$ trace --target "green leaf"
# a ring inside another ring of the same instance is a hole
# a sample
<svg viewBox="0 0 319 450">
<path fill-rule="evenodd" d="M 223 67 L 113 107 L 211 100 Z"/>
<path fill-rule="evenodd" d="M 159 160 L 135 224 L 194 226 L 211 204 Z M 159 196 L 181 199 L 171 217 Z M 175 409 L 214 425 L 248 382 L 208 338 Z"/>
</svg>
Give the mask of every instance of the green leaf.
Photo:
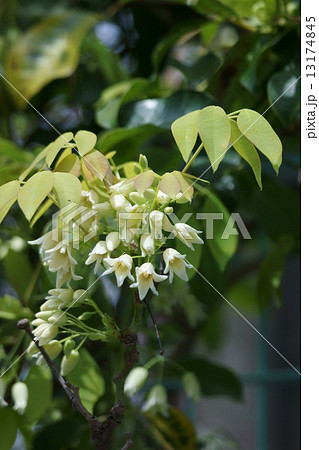
<svg viewBox="0 0 319 450">
<path fill-rule="evenodd" d="M 40 205 L 47 196 L 51 191 L 53 187 L 54 183 L 54 174 L 49 171 L 45 171 L 36 174 L 32 176 L 20 190 L 18 194 L 18 203 L 26 218 L 30 220 Z"/>
<path fill-rule="evenodd" d="M 28 152 L 23 150 L 19 147 L 13 142 L 9 140 L 4 138 L 0 138 L 0 155 L 5 156 L 8 160 L 12 161 L 23 162 L 30 162 L 31 154 Z"/>
<path fill-rule="evenodd" d="M 177 177 L 174 173 L 165 173 L 162 178 L 159 184 L 159 189 L 167 195 L 172 199 L 174 199 L 179 192 L 181 192 L 181 185 Z"/>
<path fill-rule="evenodd" d="M 49 167 L 51 166 L 58 154 L 60 150 L 68 144 L 73 138 L 73 133 L 71 132 L 66 132 L 57 138 L 55 141 L 48 145 L 47 149 L 46 162 Z"/>
<path fill-rule="evenodd" d="M 20 185 L 19 181 L 15 180 L 9 182 L 4 185 L 0 186 L 0 224 L 9 211 L 12 205 L 14 204 L 17 199 L 19 190 L 20 190 Z"/>
<path fill-rule="evenodd" d="M 78 148 L 79 153 L 83 156 L 90 152 L 94 147 L 96 143 L 97 139 L 97 136 L 93 133 L 89 131 L 83 130 L 81 130 L 76 133 L 74 140 Z"/>
<path fill-rule="evenodd" d="M 7 56 L 5 64 L 6 77 L 23 96 L 28 100 L 40 91 L 43 87 L 54 79 L 68 77 L 73 73 L 78 63 L 80 46 L 83 38 L 86 33 L 96 20 L 96 16 L 85 12 L 69 11 L 58 15 L 45 18 L 30 29 L 16 41 Z M 20 106 L 25 106 L 27 102 L 19 96 L 15 95 L 17 102 Z"/>
<path fill-rule="evenodd" d="M 200 383 L 203 395 L 212 396 L 226 396 L 236 400 L 241 401 L 243 397 L 242 385 L 239 379 L 235 373 L 223 366 L 198 357 L 179 360 L 179 362 L 185 369 L 194 372 Z"/>
<path fill-rule="evenodd" d="M 181 117 L 173 122 L 171 129 L 173 135 L 177 145 L 182 155 L 185 162 L 187 162 L 196 142 L 198 134 L 198 129 L 197 122 L 200 111 L 196 110 Z"/>
<path fill-rule="evenodd" d="M 98 399 L 104 394 L 105 388 L 105 384 L 99 367 L 93 358 L 85 349 L 81 349 L 79 361 L 74 369 L 68 376 L 69 381 L 80 389 L 79 391 L 80 397 L 85 407 L 92 413 L 93 413 L 94 406 Z"/>
<path fill-rule="evenodd" d="M 28 401 L 25 413 L 25 418 L 27 422 L 32 423 L 36 422 L 44 413 L 51 404 L 52 398 L 53 386 L 51 370 L 47 367 L 39 366 L 33 366 L 30 370 L 28 376 L 26 377 L 25 384 L 27 385 L 29 394 Z"/>
<path fill-rule="evenodd" d="M 237 119 L 237 124 L 240 131 L 268 158 L 277 174 L 282 161 L 282 145 L 279 138 L 267 120 L 257 112 L 249 109 L 243 109 L 240 113 Z"/>
<path fill-rule="evenodd" d="M 33 269 L 31 264 L 25 253 L 21 252 L 17 252 L 10 250 L 7 255 L 4 261 L 4 266 L 7 279 L 19 295 L 20 299 L 24 299 L 33 274 Z M 19 268 L 19 276 L 17 276 L 17 268 Z"/>
<path fill-rule="evenodd" d="M 32 318 L 33 314 L 29 308 L 24 307 L 22 303 L 16 298 L 9 295 L 4 295 L 0 300 L 0 318 L 7 320 L 12 320 L 16 321 L 20 319 L 25 317 Z"/>
<path fill-rule="evenodd" d="M 47 199 L 41 206 L 33 217 L 30 223 L 30 227 L 32 228 L 42 215 L 50 208 L 53 203 L 54 202 L 50 199 Z"/>
<path fill-rule="evenodd" d="M 201 109 L 213 103 L 214 99 L 207 93 L 190 90 L 186 90 L 184 91 L 179 91 L 166 98 L 154 98 L 128 103 L 122 106 L 119 116 L 119 124 L 128 128 L 133 128 L 147 124 L 151 124 L 164 129 L 170 129 L 173 122 L 180 117 L 188 113 L 198 109 Z"/>
<path fill-rule="evenodd" d="M 34 160 L 33 161 L 28 168 L 24 170 L 24 171 L 19 177 L 19 181 L 23 181 L 29 174 L 37 165 L 37 164 L 45 158 L 49 150 L 50 146 L 50 145 L 46 147 L 34 158 Z"/>
<path fill-rule="evenodd" d="M 301 102 L 301 90 L 300 69 L 293 63 L 288 65 L 281 71 L 274 74 L 269 80 L 267 86 L 267 91 L 269 103 L 271 104 L 274 112 L 284 125 L 291 127 L 300 108 Z"/>
<path fill-rule="evenodd" d="M 182 450 L 194 450 L 197 448 L 196 441 L 196 435 L 194 427 L 192 423 L 184 413 L 174 406 L 169 406 L 167 417 L 157 412 L 153 414 L 150 412 L 143 413 L 150 423 L 151 430 L 159 444 L 161 449 L 166 450 L 173 450 L 177 449 Z"/>
<path fill-rule="evenodd" d="M 153 171 L 151 170 L 147 170 L 147 171 L 138 175 L 135 180 L 134 185 L 136 189 L 139 194 L 143 194 L 144 193 L 146 189 L 150 188 L 154 180 L 155 175 Z"/>
<path fill-rule="evenodd" d="M 237 125 L 235 121 L 230 120 L 231 128 L 231 142 L 233 146 L 239 155 L 250 165 L 253 170 L 255 177 L 260 189 L 262 189 L 261 170 L 261 165 L 260 158 L 256 149 L 252 143 L 240 132 Z"/>
<path fill-rule="evenodd" d="M 69 173 L 55 172 L 54 175 L 54 192 L 56 196 L 60 208 L 64 208 L 67 204 L 72 203 L 78 204 L 80 201 L 82 188 L 81 183 L 78 178 L 73 175 Z"/>
<path fill-rule="evenodd" d="M 204 146 L 212 166 L 214 172 L 216 171 L 225 154 L 228 149 L 231 133 L 229 120 L 224 110 L 217 106 L 209 106 L 201 111 L 198 118 L 198 126 L 199 134 Z"/>
<path fill-rule="evenodd" d="M 236 251 L 238 243 L 238 235 L 233 234 L 228 237 L 228 239 L 223 238 L 223 234 L 228 223 L 229 223 L 230 215 L 226 207 L 216 195 L 209 190 L 205 188 L 197 186 L 197 189 L 207 198 L 201 212 L 205 214 L 210 213 L 219 214 L 223 215 L 221 219 L 215 218 L 210 225 L 209 219 L 206 223 L 206 242 L 213 256 L 221 270 L 225 270 L 228 261 L 232 258 Z M 212 233 L 212 238 L 208 238 L 210 237 L 208 233 Z"/>
<path fill-rule="evenodd" d="M 1 450 L 10 450 L 15 442 L 18 429 L 17 425 L 16 414 L 14 411 L 8 408 L 0 408 L 0 430 L 1 442 L 0 446 Z"/>
</svg>

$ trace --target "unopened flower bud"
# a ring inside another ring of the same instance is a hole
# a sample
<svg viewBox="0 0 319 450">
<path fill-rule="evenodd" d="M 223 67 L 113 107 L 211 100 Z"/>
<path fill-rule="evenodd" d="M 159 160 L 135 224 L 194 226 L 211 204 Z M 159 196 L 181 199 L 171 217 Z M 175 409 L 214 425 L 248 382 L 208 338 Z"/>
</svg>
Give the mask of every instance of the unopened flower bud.
<svg viewBox="0 0 319 450">
<path fill-rule="evenodd" d="M 64 347 L 63 350 L 66 357 L 70 357 L 69 356 L 71 352 L 75 347 L 75 341 L 73 339 L 69 339 L 64 343 Z"/>
<path fill-rule="evenodd" d="M 167 214 L 172 214 L 174 211 L 173 207 L 170 207 L 168 206 L 164 208 L 164 213 Z"/>
<path fill-rule="evenodd" d="M 134 163 L 133 166 L 133 170 L 135 174 L 137 174 L 141 173 L 141 167 L 136 163 Z"/>
<path fill-rule="evenodd" d="M 50 311 L 41 311 L 35 314 L 38 319 L 42 319 L 43 321 L 47 321 L 52 314 L 52 313 L 51 309 Z"/>
<path fill-rule="evenodd" d="M 113 209 L 117 211 L 123 211 L 126 205 L 126 201 L 124 196 L 120 194 L 116 194 L 110 198 L 110 203 Z"/>
<path fill-rule="evenodd" d="M 33 333 L 36 337 L 38 341 L 40 346 L 46 345 L 47 344 L 52 340 L 55 338 L 58 333 L 58 327 L 54 325 L 46 323 L 47 324 L 41 325 L 34 330 L 33 329 Z"/>
<path fill-rule="evenodd" d="M 143 171 L 148 167 L 148 161 L 146 156 L 141 154 L 140 153 L 139 159 L 139 163 Z"/>
<path fill-rule="evenodd" d="M 74 350 L 72 350 L 67 358 L 65 355 L 62 359 L 61 366 L 61 375 L 64 376 L 65 376 L 73 370 L 78 362 L 80 356 L 78 351 Z"/>
<path fill-rule="evenodd" d="M 65 313 L 63 311 L 59 310 L 52 314 L 50 318 L 48 320 L 49 323 L 54 324 L 57 326 L 63 326 L 67 321 L 67 317 Z"/>
<path fill-rule="evenodd" d="M 194 373 L 192 372 L 187 372 L 183 375 L 182 380 L 182 382 L 187 396 L 191 399 L 196 402 L 200 401 L 201 395 L 201 388 L 198 379 Z"/>
<path fill-rule="evenodd" d="M 78 302 L 78 300 L 84 301 L 88 294 L 87 295 L 87 290 L 83 289 L 79 289 L 75 291 L 73 295 L 73 300 L 74 302 Z"/>
<path fill-rule="evenodd" d="M 106 248 L 108 252 L 112 252 L 113 251 L 119 246 L 121 242 L 119 238 L 119 233 L 117 232 L 112 232 L 107 235 L 105 240 L 106 244 Z"/>
<path fill-rule="evenodd" d="M 62 349 L 62 345 L 59 341 L 55 340 L 54 340 L 49 343 L 43 347 L 44 349 L 47 353 L 50 359 L 53 360 L 59 355 Z M 46 362 L 45 358 L 41 355 L 40 355 L 36 363 L 38 365 L 44 365 L 47 363 Z"/>
<path fill-rule="evenodd" d="M 144 196 L 146 200 L 151 201 L 153 200 L 155 196 L 155 192 L 154 189 L 150 188 L 144 191 L 143 196 Z"/>
<path fill-rule="evenodd" d="M 102 202 L 104 203 L 100 203 L 93 205 L 92 209 L 96 211 L 104 217 L 107 216 L 111 215 L 113 211 L 109 202 Z"/>
<path fill-rule="evenodd" d="M 129 195 L 130 200 L 136 204 L 140 205 L 145 204 L 145 199 L 144 195 L 140 194 L 137 192 L 131 192 Z"/>
<path fill-rule="evenodd" d="M 28 400 L 28 389 L 26 384 L 22 382 L 16 382 L 12 387 L 11 391 L 11 395 L 14 403 L 14 405 L 13 409 L 17 411 L 19 414 L 23 414 L 26 408 Z"/>
<path fill-rule="evenodd" d="M 28 347 L 27 350 L 28 355 L 31 356 L 35 355 L 35 354 L 39 353 L 39 350 L 35 343 L 35 342 L 32 341 Z"/>
<path fill-rule="evenodd" d="M 143 367 L 137 367 L 132 369 L 126 378 L 124 386 L 124 391 L 128 396 L 132 396 L 136 394 L 142 387 L 145 383 L 148 377 L 148 370 Z"/>
</svg>

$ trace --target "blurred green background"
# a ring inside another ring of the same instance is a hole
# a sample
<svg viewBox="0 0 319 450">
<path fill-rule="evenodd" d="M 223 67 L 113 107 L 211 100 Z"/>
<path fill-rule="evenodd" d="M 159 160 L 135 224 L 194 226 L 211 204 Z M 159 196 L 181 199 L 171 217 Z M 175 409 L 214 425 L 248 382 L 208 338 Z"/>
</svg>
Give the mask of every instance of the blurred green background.
<svg viewBox="0 0 319 450">
<path fill-rule="evenodd" d="M 147 155 L 151 167 L 158 172 L 183 168 L 183 163 L 170 132 L 171 123 L 183 114 L 213 104 L 222 106 L 228 113 L 247 106 L 264 114 L 283 141 L 283 164 L 277 178 L 268 162 L 263 157 L 263 191 L 259 190 L 251 170 L 232 150 L 228 151 L 216 174 L 208 171 L 202 176 L 211 183 L 212 196 L 207 197 L 198 190 L 192 206 L 193 210 L 240 212 L 253 240 L 234 239 L 231 245 L 219 239 L 207 242 L 192 261 L 201 273 L 285 355 L 294 366 L 299 367 L 299 174 L 300 156 L 299 3 L 280 0 L 116 1 L 11 0 L 0 2 L 0 71 L 6 79 L 0 78 L 0 185 L 16 178 L 40 150 L 60 132 L 87 129 L 98 134 L 98 149 L 104 153 L 115 149 L 117 163 L 136 159 L 140 153 Z M 199 405 L 186 403 L 174 371 L 165 370 L 165 382 L 170 392 L 170 401 L 184 411 L 193 422 L 197 432 L 197 448 L 214 449 L 246 448 L 298 450 L 299 446 L 299 377 L 225 302 L 198 274 L 187 283 L 160 287 L 160 297 L 153 301 L 164 345 L 171 356 L 196 373 L 202 383 L 203 399 Z M 0 361 L 4 371 L 27 344 L 16 329 L 16 321 L 37 311 L 44 294 L 52 285 L 48 275 L 40 265 L 36 251 L 27 247 L 26 241 L 39 236 L 51 215 L 44 215 L 32 228 L 14 206 L 2 225 L 0 233 L 0 255 L 1 261 L 0 302 L 1 336 Z M 34 404 L 42 401 L 35 418 L 24 419 L 9 408 L 0 408 L 0 435 L 5 436 L 2 448 L 11 448 L 19 427 L 15 449 L 31 448 L 38 449 L 90 448 L 88 427 L 74 411 L 57 385 L 52 398 L 52 380 L 46 381 L 40 377 L 44 385 L 40 394 L 34 391 Z M 91 366 L 96 378 L 95 411 L 99 415 L 112 404 L 111 377 L 116 352 L 92 342 L 87 348 L 101 367 Z M 125 288 L 111 300 L 108 288 L 100 282 L 93 297 L 125 327 L 129 319 L 128 292 Z M 133 437 L 137 449 L 172 448 L 164 437 L 155 438 L 144 418 L 140 419 Z M 10 404 L 10 386 L 19 374 L 22 379 L 29 373 L 31 362 L 22 358 L 2 378 L 2 396 Z M 152 329 L 146 327 L 142 334 L 147 345 L 140 351 L 144 362 L 158 351 Z M 209 165 L 207 157 L 200 154 L 190 172 L 199 177 Z M 191 208 L 182 205 L 176 214 L 180 217 Z M 193 224 L 199 229 L 203 221 Z M 91 371 L 86 384 L 91 384 Z"/>
</svg>

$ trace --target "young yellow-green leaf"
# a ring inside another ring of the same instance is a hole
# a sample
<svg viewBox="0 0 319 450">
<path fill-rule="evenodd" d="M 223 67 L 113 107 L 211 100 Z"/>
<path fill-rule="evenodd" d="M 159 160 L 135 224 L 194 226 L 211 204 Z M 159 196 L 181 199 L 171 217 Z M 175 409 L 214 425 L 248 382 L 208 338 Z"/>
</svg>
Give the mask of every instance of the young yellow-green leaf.
<svg viewBox="0 0 319 450">
<path fill-rule="evenodd" d="M 55 179 L 54 186 L 54 191 L 57 200 L 60 207 L 61 208 L 65 207 L 67 204 L 72 203 L 78 204 L 80 201 L 82 188 L 81 183 L 78 178 L 69 173 L 57 172 L 53 174 Z"/>
<path fill-rule="evenodd" d="M 84 163 L 87 169 L 101 181 L 105 178 L 108 185 L 111 185 L 113 182 L 113 175 L 111 167 L 109 162 L 105 156 L 99 151 L 95 151 L 85 156 Z"/>
<path fill-rule="evenodd" d="M 79 153 L 83 156 L 90 152 L 94 147 L 96 143 L 97 139 L 97 136 L 93 133 L 89 131 L 83 130 L 81 130 L 76 133 L 74 140 L 77 145 Z"/>
<path fill-rule="evenodd" d="M 27 423 L 33 423 L 40 417 L 41 417 L 46 410 L 50 406 L 52 399 L 52 394 L 53 388 L 52 375 L 50 370 L 48 367 L 38 366 L 34 365 L 30 370 L 26 378 L 25 382 L 28 388 L 29 396 L 24 418 Z"/>
<path fill-rule="evenodd" d="M 229 120 L 224 110 L 217 106 L 210 106 L 203 109 L 198 116 L 198 131 L 203 144 L 212 166 L 214 172 L 216 171 L 228 148 L 231 133 Z"/>
<path fill-rule="evenodd" d="M 155 176 L 154 172 L 152 170 L 148 170 L 148 171 L 142 173 L 137 176 L 135 180 L 134 185 L 136 189 L 139 194 L 143 194 L 144 193 L 146 189 L 150 188 L 154 180 L 154 176 Z"/>
<path fill-rule="evenodd" d="M 20 189 L 20 185 L 19 181 L 15 180 L 0 186 L 0 223 L 1 223 L 3 219 L 4 219 L 11 207 L 15 202 L 17 199 L 18 193 Z"/>
<path fill-rule="evenodd" d="M 79 159 L 76 154 L 70 154 L 61 160 L 57 165 L 54 170 L 54 172 L 63 172 L 70 173 L 77 177 L 80 175 L 81 171 L 81 167 Z"/>
<path fill-rule="evenodd" d="M 200 110 L 196 110 L 181 117 L 173 122 L 171 129 L 173 136 L 185 162 L 187 162 L 189 158 L 191 152 L 195 144 L 197 139 L 198 133 L 197 121 Z"/>
<path fill-rule="evenodd" d="M 32 228 L 42 215 L 50 208 L 53 203 L 54 202 L 50 199 L 47 199 L 41 206 L 33 217 L 30 223 L 30 227 Z"/>
<path fill-rule="evenodd" d="M 181 186 L 181 191 L 183 195 L 180 199 L 177 200 L 177 203 L 182 203 L 191 202 L 194 193 L 194 189 L 191 183 L 186 179 L 182 173 L 177 171 L 173 171 L 173 173 L 179 182 Z"/>
<path fill-rule="evenodd" d="M 45 158 L 49 150 L 49 146 L 47 146 L 38 154 L 30 165 L 19 177 L 19 181 L 23 181 L 36 166 L 37 164 Z"/>
<path fill-rule="evenodd" d="M 54 183 L 54 176 L 52 172 L 48 171 L 43 171 L 32 176 L 20 190 L 18 194 L 18 202 L 21 209 L 28 220 L 30 220 L 40 205 L 47 196 L 51 191 L 53 187 Z"/>
<path fill-rule="evenodd" d="M 50 167 L 53 162 L 61 149 L 73 139 L 73 133 L 71 132 L 66 132 L 60 136 L 53 142 L 48 146 L 48 151 L 46 157 L 46 162 L 49 167 Z"/>
<path fill-rule="evenodd" d="M 240 131 L 235 121 L 230 120 L 231 126 L 231 142 L 233 146 L 239 155 L 250 165 L 253 170 L 255 177 L 260 189 L 262 189 L 261 170 L 261 165 L 260 158 L 257 151 L 255 147 Z"/>
<path fill-rule="evenodd" d="M 282 145 L 279 138 L 267 120 L 257 112 L 249 109 L 243 109 L 237 119 L 237 124 L 240 131 L 268 158 L 277 174 L 282 161 Z"/>
<path fill-rule="evenodd" d="M 174 199 L 179 192 L 181 192 L 182 188 L 181 184 L 176 175 L 177 174 L 171 173 L 165 173 L 162 178 L 159 184 L 159 189 L 167 195 L 172 199 Z"/>
</svg>

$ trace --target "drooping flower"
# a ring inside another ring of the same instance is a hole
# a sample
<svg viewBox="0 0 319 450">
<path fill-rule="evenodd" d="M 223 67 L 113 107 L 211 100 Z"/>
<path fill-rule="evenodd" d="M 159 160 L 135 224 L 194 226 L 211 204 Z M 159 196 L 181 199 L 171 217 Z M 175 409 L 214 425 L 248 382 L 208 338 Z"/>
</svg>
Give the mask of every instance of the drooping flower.
<svg viewBox="0 0 319 450">
<path fill-rule="evenodd" d="M 65 376 L 72 371 L 75 367 L 79 360 L 80 355 L 78 351 L 76 350 L 71 350 L 70 354 L 68 356 L 64 355 L 61 362 L 61 376 Z"/>
<path fill-rule="evenodd" d="M 148 370 L 143 367 L 136 367 L 132 369 L 128 375 L 125 380 L 124 388 L 124 392 L 129 396 L 133 396 L 134 395 L 142 388 L 146 381 L 148 377 Z"/>
<path fill-rule="evenodd" d="M 148 395 L 147 400 L 142 409 L 143 411 L 152 415 L 157 414 L 155 413 L 160 413 L 165 416 L 168 416 L 168 411 L 169 409 L 167 393 L 166 389 L 161 385 L 158 384 L 153 387 Z"/>
<path fill-rule="evenodd" d="M 169 282 L 172 283 L 174 275 L 174 273 L 180 278 L 185 281 L 188 281 L 188 277 L 186 272 L 186 268 L 192 268 L 192 265 L 184 261 L 186 256 L 181 254 L 173 248 L 169 248 L 164 251 L 163 256 L 166 266 L 164 270 L 165 274 L 169 272 Z"/>
<path fill-rule="evenodd" d="M 41 311 L 52 311 L 63 308 L 70 305 L 74 301 L 73 298 L 74 293 L 73 289 L 63 288 L 58 288 L 54 289 L 50 289 L 48 292 L 49 295 L 45 297 L 46 301 L 40 307 Z M 41 318 L 40 313 L 36 313 L 36 317 Z"/>
<path fill-rule="evenodd" d="M 168 218 L 162 211 L 154 210 L 150 213 L 149 219 L 150 223 L 151 234 L 153 238 L 158 239 L 163 239 L 163 237 L 162 230 L 167 231 L 173 231 L 173 227 L 170 222 Z"/>
<path fill-rule="evenodd" d="M 199 231 L 195 229 L 189 225 L 184 223 L 176 223 L 174 226 L 173 233 L 176 237 L 188 247 L 194 250 L 192 243 L 193 244 L 203 244 L 204 242 L 198 235 L 198 233 L 202 233 L 202 231 Z"/>
<path fill-rule="evenodd" d="M 28 388 L 26 384 L 22 382 L 18 381 L 18 382 L 14 383 L 11 389 L 11 394 L 14 404 L 14 405 L 13 409 L 17 411 L 19 414 L 23 414 L 26 408 L 28 401 Z"/>
<path fill-rule="evenodd" d="M 145 263 L 140 267 L 136 267 L 136 273 L 137 279 L 136 283 L 133 284 L 129 287 L 134 288 L 138 288 L 139 296 L 140 300 L 144 299 L 150 289 L 155 295 L 159 295 L 155 287 L 154 282 L 159 282 L 163 281 L 167 279 L 167 275 L 160 275 L 155 272 L 154 266 L 150 263 Z"/>
<path fill-rule="evenodd" d="M 55 338 L 58 333 L 58 327 L 52 324 L 48 323 L 44 323 L 36 327 L 33 331 L 32 331 L 34 335 L 39 342 L 39 346 L 40 344 L 42 346 L 47 344 Z"/>
<path fill-rule="evenodd" d="M 87 265 L 91 264 L 95 262 L 94 273 L 96 273 L 103 259 L 111 253 L 115 249 L 119 246 L 121 242 L 119 238 L 119 232 L 110 232 L 106 237 L 105 241 L 99 241 L 90 253 L 85 263 Z"/>
<path fill-rule="evenodd" d="M 114 272 L 116 277 L 118 287 L 122 286 L 124 281 L 127 277 L 134 282 L 134 277 L 132 276 L 131 271 L 133 263 L 132 257 L 125 253 L 117 258 L 113 258 L 107 257 L 103 259 L 103 263 L 107 266 L 111 266 L 102 274 L 106 275 Z"/>
<path fill-rule="evenodd" d="M 141 236 L 140 245 L 140 246 L 142 253 L 142 255 L 143 257 L 148 256 L 152 256 L 155 252 L 155 243 L 153 238 L 150 233 L 146 233 Z"/>
<path fill-rule="evenodd" d="M 195 374 L 192 372 L 187 372 L 183 375 L 182 380 L 182 382 L 187 396 L 191 399 L 196 402 L 200 401 L 201 395 L 201 389 L 199 381 Z"/>
</svg>

